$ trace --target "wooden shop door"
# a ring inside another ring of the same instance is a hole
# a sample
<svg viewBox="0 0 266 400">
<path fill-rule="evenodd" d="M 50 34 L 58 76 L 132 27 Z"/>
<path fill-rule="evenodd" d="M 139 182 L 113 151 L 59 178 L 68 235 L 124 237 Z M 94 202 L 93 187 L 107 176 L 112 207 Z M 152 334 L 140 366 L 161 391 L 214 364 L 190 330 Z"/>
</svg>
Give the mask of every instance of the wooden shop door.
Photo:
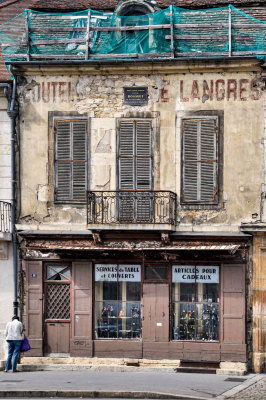
<svg viewBox="0 0 266 400">
<path fill-rule="evenodd" d="M 161 342 L 169 341 L 169 285 L 166 283 L 144 283 L 143 288 L 142 333 L 143 340 Z"/>
<path fill-rule="evenodd" d="M 45 335 L 44 353 L 49 354 L 62 354 L 70 352 L 70 326 L 71 316 L 70 309 L 71 275 L 70 266 L 64 265 L 49 264 L 46 267 L 45 285 L 44 283 L 45 316 L 44 325 Z"/>
</svg>

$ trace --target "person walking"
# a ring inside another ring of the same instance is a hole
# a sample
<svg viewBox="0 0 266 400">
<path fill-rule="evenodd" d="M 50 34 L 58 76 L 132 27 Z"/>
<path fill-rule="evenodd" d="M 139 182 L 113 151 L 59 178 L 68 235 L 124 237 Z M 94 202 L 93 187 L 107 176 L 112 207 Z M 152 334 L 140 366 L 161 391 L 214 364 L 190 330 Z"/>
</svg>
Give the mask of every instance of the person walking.
<svg viewBox="0 0 266 400">
<path fill-rule="evenodd" d="M 22 338 L 23 326 L 21 322 L 19 321 L 19 317 L 15 315 L 12 319 L 12 321 L 7 324 L 5 332 L 6 340 L 8 344 L 8 355 L 6 364 L 4 372 L 8 372 L 8 371 L 11 367 L 11 362 L 13 356 L 12 368 L 12 372 L 17 372 L 16 368 L 22 342 Z"/>
</svg>

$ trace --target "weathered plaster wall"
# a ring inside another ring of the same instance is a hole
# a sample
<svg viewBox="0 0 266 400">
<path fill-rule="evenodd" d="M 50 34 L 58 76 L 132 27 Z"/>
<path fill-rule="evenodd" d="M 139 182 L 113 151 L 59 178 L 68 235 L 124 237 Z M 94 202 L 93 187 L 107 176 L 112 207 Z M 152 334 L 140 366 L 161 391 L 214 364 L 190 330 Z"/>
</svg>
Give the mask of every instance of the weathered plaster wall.
<svg viewBox="0 0 266 400">
<path fill-rule="evenodd" d="M 264 133 L 262 141 L 263 149 L 263 159 L 262 178 L 262 187 L 261 206 L 261 222 L 266 222 L 266 91 L 264 91 Z"/>
<path fill-rule="evenodd" d="M 11 320 L 12 314 L 13 290 L 12 251 L 12 243 L 6 238 L 11 239 L 4 233 L 0 231 L 0 310 L 0 360 L 5 359 L 7 348 L 4 333 L 6 323 Z M 10 120 L 6 112 L 7 108 L 7 102 L 2 90 L 0 88 L 0 200 L 10 202 L 11 175 L 10 164 Z"/>
<path fill-rule="evenodd" d="M 158 146 L 156 151 L 155 190 L 171 190 L 180 195 L 180 126 L 182 117 L 201 111 L 223 112 L 225 132 L 221 133 L 222 147 L 223 180 L 219 206 L 203 210 L 180 208 L 180 230 L 237 230 L 241 222 L 250 221 L 259 217 L 260 211 L 261 174 L 253 171 L 261 171 L 263 151 L 261 142 L 263 129 L 263 100 L 261 96 L 259 74 L 251 72 L 218 72 L 214 71 L 193 73 L 188 70 L 180 73 L 161 74 L 157 73 L 143 74 L 140 69 L 137 73 L 128 74 L 124 71 L 118 74 L 110 68 L 107 73 L 96 71 L 90 75 L 57 75 L 27 76 L 20 86 L 21 135 L 22 153 L 21 159 L 22 197 L 21 223 L 29 222 L 39 225 L 45 222 L 46 228 L 55 223 L 63 226 L 71 223 L 74 230 L 79 226 L 85 228 L 85 208 L 53 205 L 53 184 L 47 149 L 49 144 L 51 161 L 53 152 L 53 139 L 51 135 L 49 140 L 48 112 L 75 112 L 79 115 L 85 114 L 90 117 L 90 190 L 116 190 L 116 118 L 125 117 L 156 117 L 156 123 L 159 128 Z M 141 107 L 125 106 L 123 102 L 123 88 L 127 86 L 147 86 L 149 93 L 148 105 Z"/>
<path fill-rule="evenodd" d="M 7 111 L 7 101 L 2 89 L 0 89 L 0 200 L 6 201 L 10 201 L 11 195 L 11 163 L 10 152 L 11 148 L 10 141 L 10 119 L 7 114 L 6 109 Z"/>
</svg>

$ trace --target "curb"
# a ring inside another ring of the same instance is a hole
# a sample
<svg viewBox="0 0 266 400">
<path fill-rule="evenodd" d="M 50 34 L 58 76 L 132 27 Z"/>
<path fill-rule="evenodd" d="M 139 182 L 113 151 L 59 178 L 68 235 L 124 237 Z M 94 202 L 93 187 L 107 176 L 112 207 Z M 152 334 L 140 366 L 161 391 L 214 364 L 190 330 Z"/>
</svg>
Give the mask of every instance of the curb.
<svg viewBox="0 0 266 400">
<path fill-rule="evenodd" d="M 199 400 L 208 400 L 204 397 L 199 397 L 177 394 L 164 393 L 144 391 L 100 391 L 78 390 L 10 390 L 8 391 L 0 390 L 0 398 L 23 398 L 27 397 L 38 398 L 51 398 L 55 397 L 64 398 L 99 398 L 106 399 L 104 398 L 137 399 L 176 399 Z"/>
<path fill-rule="evenodd" d="M 70 364 L 45 364 L 41 365 L 41 364 L 37 365 L 27 364 L 18 364 L 17 369 L 22 372 L 49 371 L 83 371 L 90 370 L 88 371 L 107 372 L 143 372 L 160 373 L 164 372 L 165 373 L 178 373 L 177 368 L 171 367 L 139 367 L 131 366 L 109 365 L 90 365 L 82 364 L 78 365 Z"/>
</svg>

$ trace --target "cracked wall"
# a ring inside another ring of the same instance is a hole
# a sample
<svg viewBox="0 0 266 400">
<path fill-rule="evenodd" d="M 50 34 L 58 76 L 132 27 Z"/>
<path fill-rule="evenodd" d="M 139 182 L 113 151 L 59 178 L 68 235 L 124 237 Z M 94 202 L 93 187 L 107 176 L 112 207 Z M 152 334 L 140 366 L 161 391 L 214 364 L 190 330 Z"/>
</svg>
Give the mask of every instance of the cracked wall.
<svg viewBox="0 0 266 400">
<path fill-rule="evenodd" d="M 89 117 L 90 132 L 89 157 L 89 190 L 116 190 L 117 181 L 116 156 L 116 118 L 156 116 L 157 122 L 155 185 L 154 190 L 171 190 L 180 196 L 181 132 L 181 120 L 183 116 L 204 112 L 222 112 L 224 120 L 223 131 L 220 136 L 222 150 L 221 154 L 222 182 L 220 182 L 220 196 L 218 205 L 210 207 L 178 207 L 180 230 L 238 230 L 241 223 L 255 220 L 260 213 L 261 176 L 253 171 L 261 171 L 263 152 L 261 143 L 263 131 L 263 100 L 261 96 L 260 74 L 250 71 L 237 72 L 227 71 L 190 72 L 184 69 L 182 73 L 143 73 L 139 71 L 130 74 L 125 72 L 118 74 L 110 67 L 107 72 L 97 69 L 89 75 L 83 74 L 59 75 L 27 76 L 20 82 L 19 93 L 21 116 L 21 172 L 22 194 L 21 224 L 66 226 L 67 228 L 86 227 L 86 210 L 84 205 L 54 205 L 54 185 L 51 176 L 54 146 L 53 135 L 49 135 L 48 113 L 59 114 L 83 115 Z M 124 87 L 148 87 L 148 102 L 142 106 L 129 106 L 124 104 Z"/>
</svg>

